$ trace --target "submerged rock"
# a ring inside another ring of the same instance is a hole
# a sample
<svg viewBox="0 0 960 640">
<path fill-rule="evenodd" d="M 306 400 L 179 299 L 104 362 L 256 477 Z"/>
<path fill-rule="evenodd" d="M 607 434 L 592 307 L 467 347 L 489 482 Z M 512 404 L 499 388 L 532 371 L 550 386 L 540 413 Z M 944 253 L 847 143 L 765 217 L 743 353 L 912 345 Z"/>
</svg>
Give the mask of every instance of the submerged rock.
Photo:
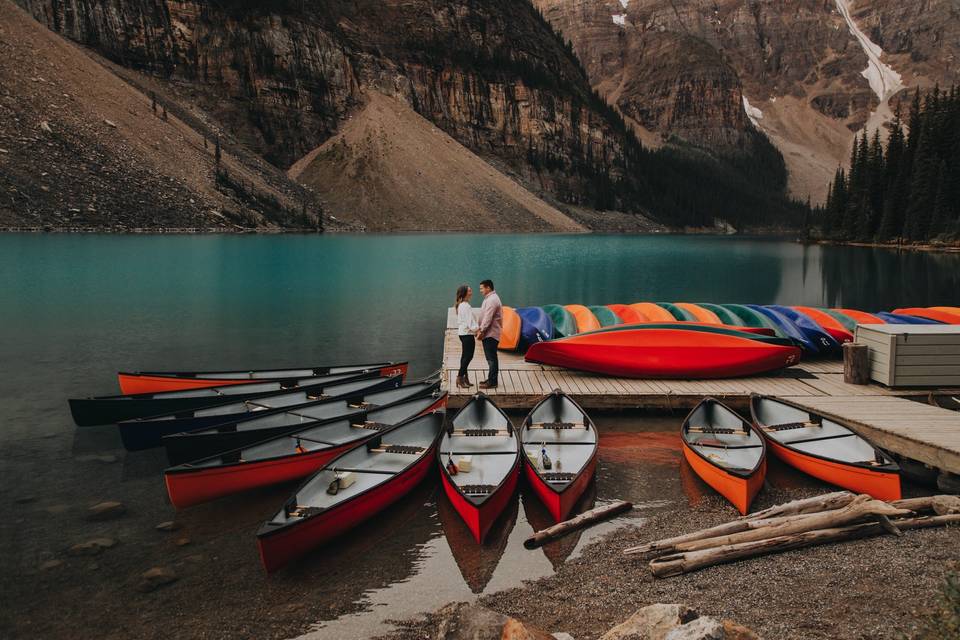
<svg viewBox="0 0 960 640">
<path fill-rule="evenodd" d="M 116 501 L 106 501 L 94 505 L 87 510 L 87 519 L 93 521 L 100 521 L 112 519 L 122 516 L 126 513 L 126 507 L 122 502 Z"/>
<path fill-rule="evenodd" d="M 70 556 L 91 556 L 100 554 L 104 550 L 116 546 L 117 540 L 106 537 L 98 537 L 82 543 L 75 544 L 66 551 Z"/>
<path fill-rule="evenodd" d="M 172 569 L 164 567 L 154 567 L 142 573 L 140 582 L 136 588 L 143 593 L 151 592 L 160 587 L 171 583 L 179 579 L 177 575 Z"/>
</svg>

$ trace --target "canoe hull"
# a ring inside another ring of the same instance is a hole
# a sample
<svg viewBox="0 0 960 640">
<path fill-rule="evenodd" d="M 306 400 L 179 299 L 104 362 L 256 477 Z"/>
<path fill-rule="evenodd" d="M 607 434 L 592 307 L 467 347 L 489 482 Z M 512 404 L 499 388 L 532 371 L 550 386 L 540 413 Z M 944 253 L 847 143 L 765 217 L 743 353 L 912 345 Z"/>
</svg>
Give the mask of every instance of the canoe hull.
<svg viewBox="0 0 960 640">
<path fill-rule="evenodd" d="M 377 514 L 405 496 L 424 480 L 433 467 L 436 445 L 436 444 L 416 463 L 387 482 L 368 492 L 293 526 L 284 527 L 273 533 L 269 532 L 258 534 L 257 543 L 262 564 L 268 573 L 272 573 L 324 543 L 346 532 Z"/>
<path fill-rule="evenodd" d="M 320 451 L 306 453 L 275 460 L 244 464 L 234 468 L 216 468 L 186 473 L 165 473 L 164 478 L 170 502 L 178 510 L 229 495 L 257 488 L 301 479 L 315 472 L 332 459 L 360 443 L 352 442 L 341 446 Z"/>
<path fill-rule="evenodd" d="M 901 308 L 895 310 L 891 313 L 899 315 L 907 315 L 935 321 L 946 324 L 960 324 L 960 314 L 937 309 L 921 308 Z"/>
<path fill-rule="evenodd" d="M 445 494 L 458 513 L 467 525 L 477 543 L 481 544 L 494 523 L 506 507 L 516 488 L 519 476 L 519 463 L 517 463 L 497 489 L 495 493 L 478 506 L 463 496 L 456 488 L 444 472 L 440 473 Z"/>
<path fill-rule="evenodd" d="M 226 386 L 280 380 L 285 378 L 229 379 L 163 376 L 119 372 L 118 380 L 121 393 L 126 395 L 207 388 L 217 386 Z M 387 377 L 398 375 L 406 377 L 408 370 L 408 363 L 395 363 L 380 368 L 380 377 Z M 362 372 L 364 368 L 359 365 L 356 370 L 358 374 Z"/>
<path fill-rule="evenodd" d="M 528 361 L 615 376 L 645 378 L 697 378 L 702 379 L 749 376 L 768 372 L 795 364 L 801 359 L 799 348 L 764 343 L 741 337 L 677 329 L 637 329 L 598 333 L 532 345 L 526 356 Z"/>
<path fill-rule="evenodd" d="M 872 470 L 868 468 L 840 463 L 809 455 L 790 449 L 770 438 L 766 439 L 770 449 L 780 460 L 793 467 L 825 482 L 859 493 L 865 493 L 881 500 L 899 500 L 901 496 L 901 487 L 899 473 Z"/>
<path fill-rule="evenodd" d="M 719 467 L 710 463 L 696 453 L 687 443 L 683 441 L 682 448 L 684 456 L 690 466 L 700 478 L 734 505 L 742 515 L 746 515 L 753 500 L 762 487 L 765 479 L 766 471 L 766 459 L 763 459 L 758 468 L 750 475 L 746 477 L 740 476 L 730 473 Z"/>
<path fill-rule="evenodd" d="M 529 463 L 524 463 L 525 477 L 533 490 L 552 516 L 555 522 L 560 522 L 566 520 L 594 477 L 596 466 L 596 452 L 576 479 L 559 492 L 555 490 L 539 476 Z"/>
<path fill-rule="evenodd" d="M 118 424 L 121 440 L 128 451 L 142 450 L 162 446 L 167 446 L 168 457 L 173 464 L 194 460 L 223 451 L 245 446 L 276 435 L 281 435 L 281 431 L 248 431 L 253 437 L 246 437 L 240 432 L 229 432 L 216 434 L 223 437 L 224 445 L 217 444 L 215 449 L 209 447 L 202 449 L 210 453 L 194 455 L 189 452 L 182 452 L 176 436 L 184 433 L 206 429 L 221 425 L 233 424 L 251 418 L 257 418 L 280 412 L 294 410 L 298 407 L 314 403 L 306 403 L 302 405 L 293 405 L 253 412 L 247 411 L 238 413 L 207 416 L 189 416 L 168 420 L 146 420 L 124 421 Z M 372 384 L 361 392 L 353 394 L 359 398 L 371 393 L 401 387 L 401 377 L 385 378 Z M 196 438 L 199 444 L 204 438 Z M 172 462 L 175 458 L 179 462 Z"/>
</svg>

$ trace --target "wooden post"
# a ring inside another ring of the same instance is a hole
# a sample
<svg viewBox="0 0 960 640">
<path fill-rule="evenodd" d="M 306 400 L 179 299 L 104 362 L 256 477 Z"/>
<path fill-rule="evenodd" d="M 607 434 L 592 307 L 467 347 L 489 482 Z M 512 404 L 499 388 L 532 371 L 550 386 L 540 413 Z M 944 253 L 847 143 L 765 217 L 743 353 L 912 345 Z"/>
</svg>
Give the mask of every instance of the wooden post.
<svg viewBox="0 0 960 640">
<path fill-rule="evenodd" d="M 868 347 L 866 344 L 854 343 L 845 343 L 842 348 L 843 352 L 844 370 L 844 382 L 850 384 L 862 385 L 869 384 L 870 380 L 869 357 Z"/>
</svg>

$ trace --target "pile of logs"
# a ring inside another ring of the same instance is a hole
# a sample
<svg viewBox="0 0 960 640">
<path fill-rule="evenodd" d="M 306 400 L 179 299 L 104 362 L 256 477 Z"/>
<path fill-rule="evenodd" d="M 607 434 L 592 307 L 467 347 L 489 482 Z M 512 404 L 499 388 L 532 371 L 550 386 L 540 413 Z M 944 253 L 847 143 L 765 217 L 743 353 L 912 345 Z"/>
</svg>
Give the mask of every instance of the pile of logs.
<svg viewBox="0 0 960 640">
<path fill-rule="evenodd" d="M 886 502 L 848 492 L 838 492 L 778 505 L 718 526 L 681 536 L 652 542 L 625 550 L 624 554 L 652 556 L 649 565 L 654 576 L 669 577 L 728 562 L 805 547 L 872 536 L 887 533 L 899 536 L 905 530 L 960 524 L 960 497 L 948 495 L 930 496 Z"/>
</svg>

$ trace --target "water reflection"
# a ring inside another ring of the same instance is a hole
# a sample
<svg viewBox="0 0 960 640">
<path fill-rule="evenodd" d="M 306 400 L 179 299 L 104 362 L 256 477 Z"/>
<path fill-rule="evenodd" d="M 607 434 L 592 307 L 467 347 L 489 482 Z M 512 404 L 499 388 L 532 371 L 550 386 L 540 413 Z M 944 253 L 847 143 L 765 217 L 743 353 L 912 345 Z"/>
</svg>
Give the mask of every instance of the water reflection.
<svg viewBox="0 0 960 640">
<path fill-rule="evenodd" d="M 494 523 L 482 544 L 477 544 L 463 519 L 445 496 L 440 497 L 438 501 L 439 516 L 443 526 L 444 535 L 461 574 L 473 594 L 482 594 L 490 581 L 503 555 L 509 538 L 516 524 L 518 512 L 518 496 L 514 494 L 504 511 Z"/>
<path fill-rule="evenodd" d="M 576 551 L 584 530 L 578 530 L 565 536 L 548 543 L 540 547 L 544 555 L 550 562 L 555 571 Z M 527 485 L 522 497 L 525 517 L 536 533 L 555 524 L 552 516 L 547 509 Z M 574 517 L 579 514 L 594 508 L 596 501 L 596 490 L 597 482 L 593 481 L 587 488 L 571 512 L 570 517 Z"/>
</svg>

